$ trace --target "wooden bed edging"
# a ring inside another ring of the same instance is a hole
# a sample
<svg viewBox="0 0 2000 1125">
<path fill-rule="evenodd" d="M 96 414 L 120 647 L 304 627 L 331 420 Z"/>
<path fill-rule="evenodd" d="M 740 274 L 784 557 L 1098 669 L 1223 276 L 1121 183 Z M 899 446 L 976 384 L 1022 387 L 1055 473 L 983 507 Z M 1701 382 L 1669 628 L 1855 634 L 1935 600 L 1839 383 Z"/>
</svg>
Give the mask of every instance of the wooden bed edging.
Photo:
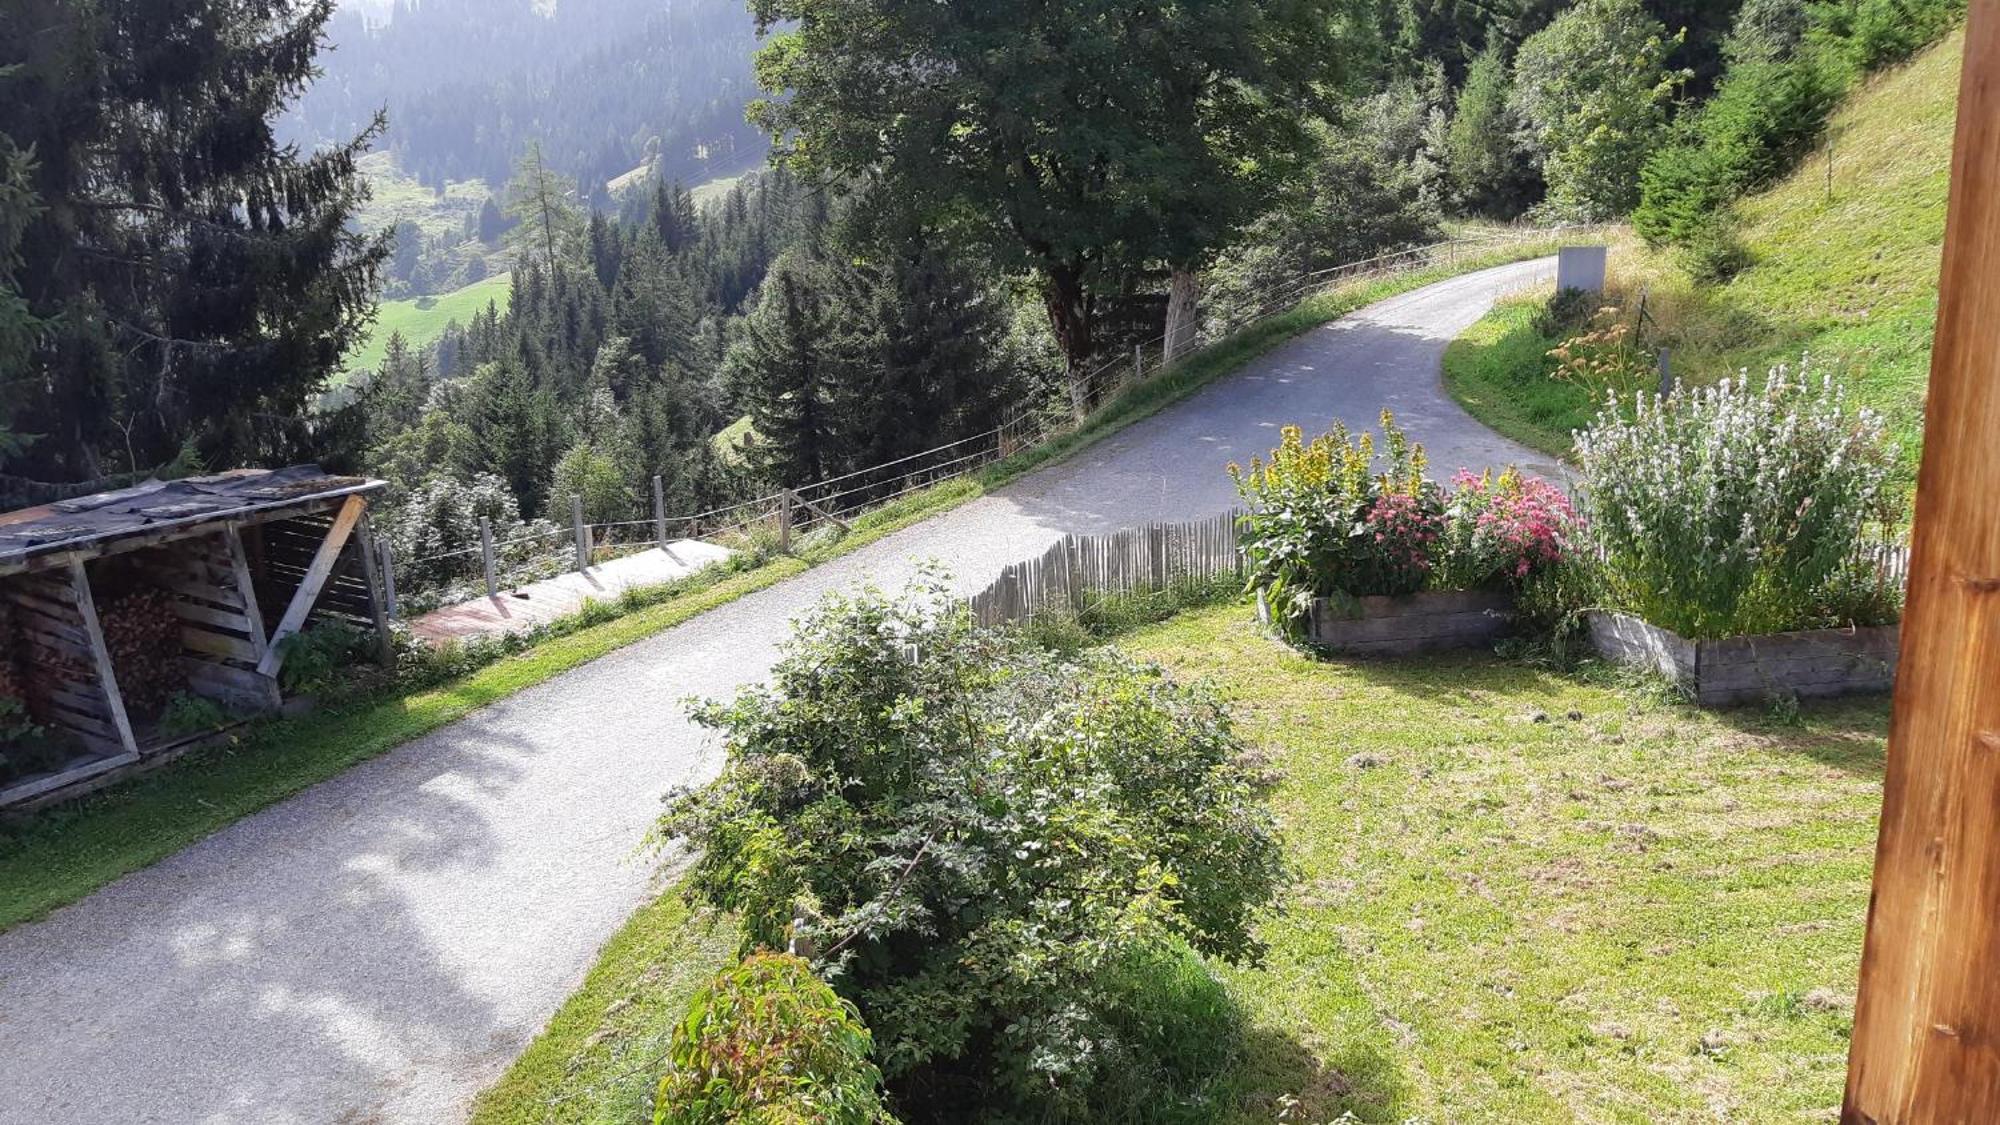
<svg viewBox="0 0 2000 1125">
<path fill-rule="evenodd" d="M 1316 647 L 1337 653 L 1367 656 L 1400 656 L 1488 646 L 1509 632 L 1516 607 L 1510 594 L 1486 591 L 1432 591 L 1399 597 L 1373 596 L 1343 601 L 1315 599 L 1305 624 L 1305 640 Z M 1259 619 L 1269 625 L 1270 613 L 1261 591 L 1258 600 Z"/>
<path fill-rule="evenodd" d="M 1822 697 L 1885 691 L 1893 687 L 1900 641 L 1900 625 L 1816 630 L 1692 641 L 1628 614 L 1592 611 L 1586 616 L 1593 648 L 1606 660 L 1650 668 L 1672 679 L 1700 705 L 1710 707 L 1794 697 Z"/>
</svg>

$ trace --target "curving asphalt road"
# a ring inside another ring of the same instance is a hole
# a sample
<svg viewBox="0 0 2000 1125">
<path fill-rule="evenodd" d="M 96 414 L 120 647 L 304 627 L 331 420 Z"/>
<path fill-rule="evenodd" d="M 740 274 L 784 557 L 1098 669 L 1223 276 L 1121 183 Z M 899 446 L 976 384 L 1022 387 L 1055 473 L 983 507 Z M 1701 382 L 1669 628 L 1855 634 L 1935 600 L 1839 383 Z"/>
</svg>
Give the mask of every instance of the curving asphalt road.
<svg viewBox="0 0 2000 1125">
<path fill-rule="evenodd" d="M 1554 475 L 1546 460 L 1483 429 L 1442 394 L 1438 372 L 1443 346 L 1481 316 L 1498 294 L 1548 278 L 1552 259 L 1487 270 L 1389 300 L 1288 343 L 1195 397 L 1007 488 L 508 699 L 255 815 L 40 922 L 0 935 L 0 1122 L 45 1125 L 73 1122 L 444 1122 L 458 1120 L 579 983 L 599 946 L 647 896 L 654 871 L 639 847 L 668 787 L 712 772 L 717 748 L 681 716 L 680 699 L 727 694 L 765 675 L 791 620 L 827 590 L 901 583 L 924 558 L 945 561 L 967 592 L 1061 536 L 1218 513 L 1235 502 L 1223 464 L 1269 450 L 1282 423 L 1372 425 L 1384 404 L 1430 449 L 1436 471 L 1517 463 Z"/>
</svg>

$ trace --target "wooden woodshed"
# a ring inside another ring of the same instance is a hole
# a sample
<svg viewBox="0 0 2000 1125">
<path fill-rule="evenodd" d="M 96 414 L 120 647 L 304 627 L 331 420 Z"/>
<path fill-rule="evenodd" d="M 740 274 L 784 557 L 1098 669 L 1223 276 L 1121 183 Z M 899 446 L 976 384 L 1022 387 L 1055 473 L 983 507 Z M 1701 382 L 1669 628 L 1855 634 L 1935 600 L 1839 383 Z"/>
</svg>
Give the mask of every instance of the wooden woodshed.
<svg viewBox="0 0 2000 1125">
<path fill-rule="evenodd" d="M 231 718 L 273 710 L 281 706 L 280 673 L 292 637 L 316 619 L 341 618 L 371 630 L 385 660 L 392 650 L 368 518 L 370 498 L 387 486 L 382 481 L 327 474 L 314 465 L 275 470 L 245 470 L 169 482 L 152 482 L 0 515 L 0 731 L 0 756 L 10 753 L 9 736 L 33 739 L 12 744 L 13 762 L 0 757 L 0 809 L 45 801 L 166 760 L 201 735 L 160 728 L 162 715 L 182 696 L 210 700 Z"/>
</svg>

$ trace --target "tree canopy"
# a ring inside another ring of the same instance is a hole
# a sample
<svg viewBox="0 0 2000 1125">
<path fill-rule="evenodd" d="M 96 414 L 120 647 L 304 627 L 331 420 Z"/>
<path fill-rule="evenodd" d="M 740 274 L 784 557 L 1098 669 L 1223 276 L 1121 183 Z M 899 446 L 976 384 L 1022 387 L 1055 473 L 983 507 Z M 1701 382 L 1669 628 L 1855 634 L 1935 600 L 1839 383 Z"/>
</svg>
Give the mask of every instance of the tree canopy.
<svg viewBox="0 0 2000 1125">
<path fill-rule="evenodd" d="M 1099 297 L 1145 263 L 1197 264 L 1223 247 L 1311 148 L 1307 116 L 1340 80 L 1342 0 L 1218 0 L 1160 5 L 1129 0 L 1089 0 L 1060 4 L 939 4 L 923 0 L 751 0 L 761 29 L 774 32 L 758 58 L 758 80 L 778 97 L 754 104 L 751 115 L 777 138 L 794 167 L 821 181 L 869 180 L 927 225 L 988 256 L 1002 269 L 1033 271 L 1074 381 L 1091 353 Z"/>
</svg>

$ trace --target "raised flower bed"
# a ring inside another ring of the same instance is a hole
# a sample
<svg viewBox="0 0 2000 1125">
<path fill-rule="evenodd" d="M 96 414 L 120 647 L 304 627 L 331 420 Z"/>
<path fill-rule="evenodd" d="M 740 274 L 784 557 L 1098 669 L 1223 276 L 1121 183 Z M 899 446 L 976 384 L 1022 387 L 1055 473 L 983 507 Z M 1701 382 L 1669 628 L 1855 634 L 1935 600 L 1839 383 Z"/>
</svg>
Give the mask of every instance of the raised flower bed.
<svg viewBox="0 0 2000 1125">
<path fill-rule="evenodd" d="M 1592 646 L 1599 655 L 1616 662 L 1650 668 L 1673 680 L 1691 699 L 1704 706 L 1723 706 L 1787 698 L 1820 697 L 1886 691 L 1893 687 L 1899 644 L 1900 625 L 1810 630 L 1694 641 L 1627 614 L 1593 611 L 1586 615 Z"/>
<path fill-rule="evenodd" d="M 1403 596 L 1373 596 L 1354 599 L 1314 599 L 1303 624 L 1304 640 L 1316 647 L 1343 654 L 1373 656 L 1404 656 L 1456 649 L 1488 647 L 1506 635 L 1512 627 L 1515 605 L 1513 594 L 1502 591 L 1429 591 Z"/>
<path fill-rule="evenodd" d="M 1254 459 L 1248 471 L 1231 467 L 1249 510 L 1242 537 L 1262 620 L 1308 646 L 1349 655 L 1397 656 L 1490 645 L 1511 630 L 1519 587 L 1564 556 L 1571 518 L 1569 502 L 1558 488 L 1509 470 L 1497 477 L 1460 472 L 1447 488 L 1424 478 L 1424 449 L 1410 442 L 1385 411 L 1381 473 L 1373 434 L 1350 435 L 1342 426 L 1308 443 L 1296 427 L 1287 427 L 1268 461 Z"/>
<path fill-rule="evenodd" d="M 1881 419 L 1866 410 L 1850 410 L 1838 383 L 1780 367 L 1758 386 L 1741 378 L 1663 396 L 1640 396 L 1628 412 L 1612 401 L 1577 441 L 1582 523 L 1596 571 L 1596 607 L 1585 615 L 1591 646 L 1605 659 L 1652 669 L 1673 680 L 1696 702 L 1709 706 L 1887 690 L 1892 686 L 1898 651 L 1902 574 L 1886 541 L 1900 514 L 1889 483 L 1896 459 Z"/>
</svg>

